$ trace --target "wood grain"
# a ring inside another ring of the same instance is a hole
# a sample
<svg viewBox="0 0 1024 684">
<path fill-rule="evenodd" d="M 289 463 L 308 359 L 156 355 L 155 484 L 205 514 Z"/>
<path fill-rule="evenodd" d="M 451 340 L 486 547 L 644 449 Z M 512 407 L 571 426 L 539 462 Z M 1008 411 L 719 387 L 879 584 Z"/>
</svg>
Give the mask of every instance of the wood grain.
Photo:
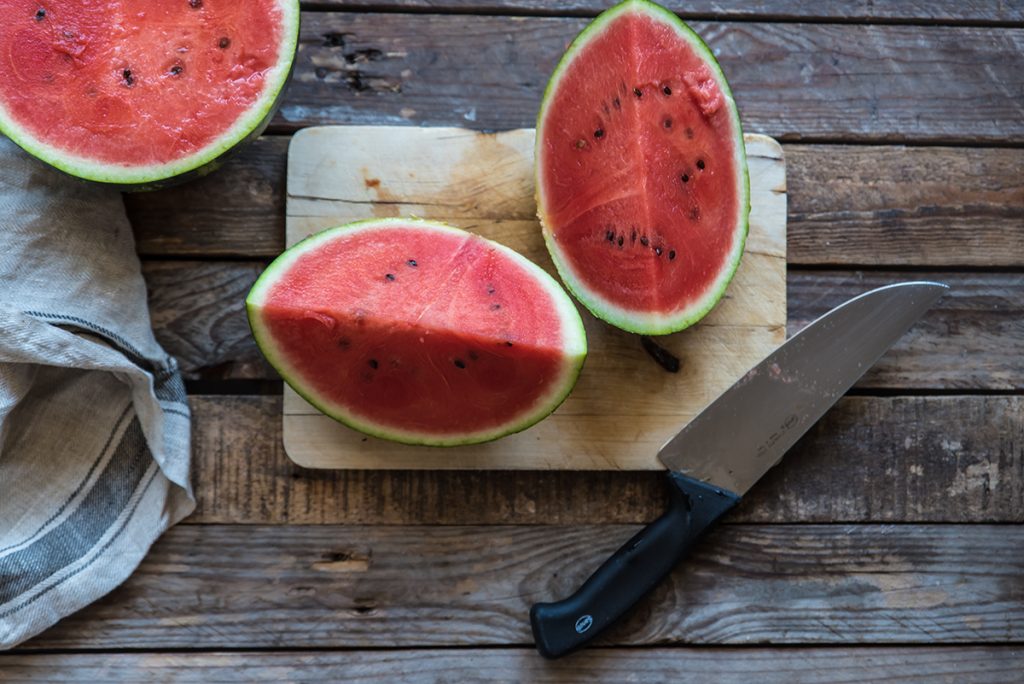
<svg viewBox="0 0 1024 684">
<path fill-rule="evenodd" d="M 788 162 L 788 263 L 890 266 L 939 266 L 1024 267 L 1024 239 L 1019 226 L 1024 225 L 1024 149 L 784 144 L 783 148 Z M 173 189 L 125 196 L 141 255 L 162 256 L 273 258 L 284 249 L 284 179 L 288 138 L 267 135 L 243 151 L 216 174 Z"/>
<path fill-rule="evenodd" d="M 26 648 L 94 649 L 249 648 L 486 646 L 531 643 L 526 611 L 533 602 L 565 596 L 635 530 L 637 526 L 249 526 L 181 525 L 166 532 L 132 576 L 109 595 L 28 643 Z M 928 644 L 1024 640 L 1024 526 L 874 525 L 733 525 L 719 526 L 662 585 L 602 641 L 605 645 L 712 644 Z"/>
<path fill-rule="evenodd" d="M 585 656 L 552 662 L 541 659 L 532 649 L 459 649 L 395 651 L 196 653 L 46 654 L 0 654 L 0 681 L 6 684 L 97 681 L 113 683 L 149 681 L 201 684 L 212 682 L 304 682 L 308 681 L 361 682 L 494 682 L 573 683 L 641 681 L 688 681 L 706 678 L 722 684 L 793 684 L 837 684 L 853 682 L 923 683 L 956 682 L 1016 683 L 1024 664 L 1024 651 L 1018 646 L 1006 646 L 846 647 L 749 648 L 691 647 L 648 648 L 644 650 L 608 648 L 590 649 Z"/>
<path fill-rule="evenodd" d="M 127 213 L 135 234 L 137 251 L 143 255 L 250 256 L 275 256 L 283 248 L 286 165 L 288 138 L 283 136 L 263 136 L 241 150 L 216 172 L 185 184 L 157 191 L 124 194 Z"/>
<path fill-rule="evenodd" d="M 1017 273 L 1002 274 L 896 273 L 867 271 L 849 274 L 815 272 L 789 278 L 789 334 L 800 329 L 808 322 L 849 298 L 851 292 L 860 292 L 900 280 L 934 280 L 950 284 L 951 290 L 858 382 L 857 387 L 910 387 L 925 383 L 931 387 L 949 390 L 980 388 L 1010 390 L 1024 390 L 1024 275 Z"/>
<path fill-rule="evenodd" d="M 1024 149 L 987 149 L 886 146 L 829 146 L 793 144 L 785 146 L 789 190 L 788 247 L 787 257 L 790 264 L 831 264 L 858 265 L 1024 267 Z"/>
<path fill-rule="evenodd" d="M 586 368 L 569 397 L 552 416 L 527 431 L 486 444 L 443 449 L 409 446 L 361 435 L 338 424 L 285 387 L 283 438 L 287 454 L 301 466 L 318 468 L 465 469 L 573 469 L 584 470 L 663 469 L 655 457 L 658 448 L 687 421 L 783 341 L 786 318 L 785 291 L 785 239 L 786 183 L 781 148 L 772 139 L 754 135 L 746 138 L 751 197 L 750 226 L 742 262 L 720 304 L 696 326 L 674 335 L 660 337 L 658 342 L 683 361 L 680 373 L 670 374 L 636 351 L 638 339 L 593 318 L 581 306 L 589 351 Z M 384 126 L 334 126 L 304 129 L 293 138 L 289 151 L 286 241 L 290 246 L 318 231 L 365 217 L 416 216 L 450 223 L 511 247 L 557 278 L 536 218 L 533 177 L 534 130 L 525 129 L 489 134 L 456 128 L 399 128 Z"/>
<path fill-rule="evenodd" d="M 324 471 L 300 469 L 285 456 L 281 442 L 280 397 L 192 397 L 194 476 L 198 506 L 188 523 L 439 525 L 633 523 L 649 521 L 662 512 L 665 489 L 661 474 L 649 472 Z M 795 522 L 1024 522 L 1024 397 L 955 396 L 951 397 L 848 397 L 840 401 L 745 498 L 729 520 L 764 523 Z"/>
<path fill-rule="evenodd" d="M 187 377 L 195 377 L 199 369 L 206 371 L 205 377 L 277 377 L 255 346 L 244 310 L 244 298 L 265 265 L 251 262 L 179 261 L 151 262 L 143 263 L 143 273 L 148 287 L 150 315 L 156 336 L 166 351 L 177 358 Z"/>
<path fill-rule="evenodd" d="M 1021 92 L 1024 85 L 1024 30 L 1014 28 L 698 22 L 692 24 L 716 53 L 736 97 L 746 130 L 788 141 L 815 139 L 899 142 L 914 141 L 971 143 L 1019 140 L 1024 133 Z M 568 43 L 588 23 L 583 19 L 568 18 L 305 12 L 294 77 L 274 125 L 278 132 L 319 124 L 399 124 L 464 125 L 487 131 L 533 126 L 544 85 Z"/>
<path fill-rule="evenodd" d="M 977 390 L 993 389 L 1018 391 L 1024 387 L 1024 278 L 1018 273 L 964 273 L 933 271 L 903 273 L 896 271 L 790 271 L 787 277 L 790 332 L 831 307 L 874 286 L 908 279 L 941 281 L 950 284 L 951 290 L 856 386 L 861 389 L 907 390 L 952 389 Z M 158 339 L 170 353 L 176 355 L 189 376 L 268 378 L 274 377 L 253 343 L 243 309 L 244 298 L 263 265 L 256 262 L 149 261 L 143 265 L 150 291 L 150 309 Z M 637 342 L 636 355 L 644 354 Z"/>
<path fill-rule="evenodd" d="M 685 18 L 748 19 L 784 21 L 887 22 L 940 23 L 962 24 L 991 23 L 1018 24 L 1024 22 L 1024 9 L 1014 3 L 997 0 L 973 0 L 966 2 L 955 0 L 836 0 L 825 2 L 818 0 L 762 0 L 740 3 L 724 3 L 713 0 L 663 0 L 661 4 Z M 547 0 L 317 0 L 304 4 L 319 8 L 358 8 L 368 11 L 385 10 L 475 13 L 562 15 L 595 15 L 614 4 L 613 0 L 560 0 L 557 4 Z"/>
</svg>

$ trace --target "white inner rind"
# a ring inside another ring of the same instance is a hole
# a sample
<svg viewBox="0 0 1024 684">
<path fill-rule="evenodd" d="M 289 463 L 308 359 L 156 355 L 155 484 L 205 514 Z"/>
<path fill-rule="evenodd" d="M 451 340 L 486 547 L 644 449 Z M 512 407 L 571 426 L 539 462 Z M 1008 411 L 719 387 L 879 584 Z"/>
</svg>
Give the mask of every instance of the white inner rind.
<svg viewBox="0 0 1024 684">
<path fill-rule="evenodd" d="M 307 238 L 286 251 L 270 264 L 254 285 L 246 300 L 249 322 L 259 346 L 268 360 L 294 390 L 315 407 L 327 415 L 361 432 L 393 441 L 434 446 L 452 446 L 485 442 L 526 429 L 548 415 L 558 407 L 574 386 L 587 354 L 586 336 L 578 311 L 560 285 L 538 266 L 510 248 L 491 241 L 486 241 L 526 269 L 550 294 L 561 323 L 563 362 L 560 374 L 551 381 L 549 391 L 531 407 L 500 425 L 474 432 L 451 434 L 408 430 L 375 422 L 361 415 L 351 407 L 334 401 L 302 383 L 300 373 L 291 365 L 262 320 L 260 313 L 270 290 L 299 258 L 323 244 L 342 235 L 349 236 L 359 232 L 401 227 L 441 231 L 468 238 L 468 232 L 444 224 L 417 219 L 392 218 L 368 220 L 328 229 Z"/>
<path fill-rule="evenodd" d="M 222 155 L 244 139 L 261 124 L 288 80 L 297 45 L 300 14 L 298 0 L 277 0 L 282 16 L 282 37 L 278 62 L 264 73 L 265 85 L 260 97 L 223 133 L 201 149 L 185 157 L 161 164 L 139 165 L 118 165 L 75 154 L 41 139 L 14 119 L 0 101 L 0 130 L 33 156 L 67 173 L 93 181 L 117 184 L 140 184 L 164 180 L 199 168 Z"/>
<path fill-rule="evenodd" d="M 628 0 L 601 14 L 576 38 L 559 63 L 546 88 L 538 117 L 535 154 L 537 161 L 537 204 L 545 241 L 560 276 L 577 298 L 596 316 L 622 329 L 639 334 L 668 334 L 688 327 L 703 318 L 717 303 L 734 274 L 742 256 L 748 228 L 750 199 L 749 182 L 743 136 L 736 105 L 723 73 L 713 55 L 703 41 L 674 14 L 648 0 Z M 643 13 L 670 27 L 705 60 L 726 100 L 734 134 L 734 156 L 738 193 L 739 215 L 737 224 L 732 227 L 733 243 L 723 267 L 712 284 L 707 287 L 700 298 L 675 311 L 655 312 L 627 308 L 606 298 L 588 286 L 552 234 L 546 214 L 543 140 L 548 107 L 561 80 L 579 53 L 612 22 L 627 13 Z"/>
</svg>

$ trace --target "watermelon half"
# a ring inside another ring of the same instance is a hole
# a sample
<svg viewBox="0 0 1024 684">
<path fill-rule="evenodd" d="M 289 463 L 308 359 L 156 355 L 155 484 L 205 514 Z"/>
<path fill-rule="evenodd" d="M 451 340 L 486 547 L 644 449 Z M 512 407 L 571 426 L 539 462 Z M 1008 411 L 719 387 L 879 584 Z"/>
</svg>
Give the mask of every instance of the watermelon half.
<svg viewBox="0 0 1024 684">
<path fill-rule="evenodd" d="M 250 325 L 264 355 L 294 389 L 325 414 L 362 432 L 399 442 L 433 445 L 475 444 L 525 429 L 552 412 L 573 388 L 586 354 L 586 338 L 578 311 L 558 283 L 532 262 L 506 247 L 444 224 L 404 219 L 381 219 L 350 224 L 321 232 L 293 246 L 272 263 L 254 285 L 246 301 Z"/>
<path fill-rule="evenodd" d="M 749 185 L 742 132 L 736 106 L 718 63 L 702 40 L 670 11 L 645 0 L 628 0 L 599 15 L 572 43 L 551 77 L 539 111 L 536 148 L 537 204 L 546 243 L 562 279 L 583 304 L 598 317 L 628 331 L 655 335 L 676 332 L 700 320 L 718 301 L 740 262 L 747 231 L 749 208 Z"/>
<path fill-rule="evenodd" d="M 0 130 L 32 155 L 74 176 L 133 188 L 210 171 L 218 158 L 263 130 L 273 114 L 292 67 L 298 37 L 299 0 L 132 0 L 126 3 L 89 0 L 0 0 Z"/>
</svg>

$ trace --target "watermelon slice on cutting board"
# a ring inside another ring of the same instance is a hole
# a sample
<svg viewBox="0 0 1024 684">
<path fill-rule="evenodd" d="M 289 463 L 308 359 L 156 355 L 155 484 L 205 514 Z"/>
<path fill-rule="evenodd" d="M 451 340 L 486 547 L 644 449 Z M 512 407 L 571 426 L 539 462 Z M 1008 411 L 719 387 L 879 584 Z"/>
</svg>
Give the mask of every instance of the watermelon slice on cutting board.
<svg viewBox="0 0 1024 684">
<path fill-rule="evenodd" d="M 507 247 L 441 223 L 407 219 L 379 219 L 354 223 L 320 232 L 287 250 L 266 269 L 246 299 L 253 334 L 263 353 L 293 389 L 326 414 L 364 433 L 395 441 L 436 446 L 480 443 L 525 429 L 549 414 L 563 401 L 575 383 L 586 355 L 586 338 L 578 311 L 560 286 L 539 267 Z"/>
<path fill-rule="evenodd" d="M 536 149 L 537 205 L 548 249 L 561 277 L 572 292 L 594 315 L 630 332 L 659 335 L 684 329 L 704 317 L 722 296 L 740 261 L 748 228 L 749 186 L 742 130 L 734 100 L 717 61 L 702 40 L 670 11 L 645 0 L 628 0 L 601 14 L 576 38 L 556 68 L 545 93 L 538 117 Z"/>
<path fill-rule="evenodd" d="M 280 418 L 284 451 L 292 461 L 306 468 L 381 469 L 664 469 L 656 457 L 658 448 L 688 420 L 785 339 L 786 305 L 786 168 L 779 145 L 766 137 L 747 135 L 752 207 L 746 253 L 725 298 L 699 325 L 657 341 L 682 360 L 678 374 L 667 373 L 642 350 L 640 340 L 583 312 L 589 354 L 577 384 L 558 410 L 529 429 L 489 443 L 443 449 L 411 446 L 369 437 L 340 425 L 286 386 Z M 463 129 L 380 126 L 331 126 L 303 129 L 291 141 L 288 154 L 286 244 L 290 246 L 325 228 L 371 216 L 419 216 L 456 225 L 512 248 L 557 277 L 538 224 L 534 194 L 534 129 L 487 134 Z"/>
<path fill-rule="evenodd" d="M 217 160 L 263 130 L 272 117 L 290 72 L 297 44 L 299 21 L 299 0 L 133 0 L 127 3 L 105 3 L 86 0 L 0 0 L 0 130 L 32 155 L 68 173 L 89 180 L 136 188 L 172 179 L 180 180 L 212 170 Z"/>
</svg>

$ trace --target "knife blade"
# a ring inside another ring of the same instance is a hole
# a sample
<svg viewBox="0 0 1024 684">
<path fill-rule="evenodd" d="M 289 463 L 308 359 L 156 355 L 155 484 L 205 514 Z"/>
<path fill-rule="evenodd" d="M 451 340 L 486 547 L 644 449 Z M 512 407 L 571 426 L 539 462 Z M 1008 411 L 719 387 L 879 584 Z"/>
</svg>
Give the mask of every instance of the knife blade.
<svg viewBox="0 0 1024 684">
<path fill-rule="evenodd" d="M 664 444 L 657 456 L 668 469 L 669 509 L 629 540 L 590 576 L 573 595 L 559 602 L 534 604 L 529 615 L 538 652 L 552 659 L 576 650 L 617 620 L 675 567 L 701 535 L 730 509 L 846 391 L 949 289 L 944 283 L 908 282 L 877 288 L 839 305 L 804 328 L 754 367 Z"/>
</svg>

